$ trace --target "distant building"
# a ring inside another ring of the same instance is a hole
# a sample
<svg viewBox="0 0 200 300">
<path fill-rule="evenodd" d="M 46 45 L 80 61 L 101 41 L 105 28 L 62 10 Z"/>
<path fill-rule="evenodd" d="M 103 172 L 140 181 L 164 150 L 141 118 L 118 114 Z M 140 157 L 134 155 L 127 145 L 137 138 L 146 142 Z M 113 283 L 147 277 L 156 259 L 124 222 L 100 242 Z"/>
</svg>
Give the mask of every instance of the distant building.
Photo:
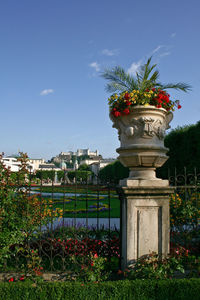
<svg viewBox="0 0 200 300">
<path fill-rule="evenodd" d="M 89 159 L 87 160 L 93 159 L 97 161 L 100 159 L 98 158 L 103 158 L 99 155 L 99 151 L 98 150 L 94 151 L 92 151 L 89 149 L 77 149 L 77 151 L 76 152 L 70 151 L 66 152 L 62 152 L 58 155 L 55 157 L 53 157 L 51 161 L 57 165 L 61 166 L 62 169 L 64 169 L 64 163 L 66 164 L 66 168 L 71 169 L 78 168 L 79 165 L 82 164 L 82 160 L 84 160 Z"/>
<path fill-rule="evenodd" d="M 60 168 L 63 170 L 64 170 L 68 167 L 66 167 L 66 163 L 62 160 L 60 164 Z"/>
<path fill-rule="evenodd" d="M 95 157 L 99 156 L 99 154 L 98 150 L 94 151 L 90 151 L 89 149 L 78 149 L 76 153 L 76 156 L 81 156 L 86 155 L 90 157 Z"/>
<path fill-rule="evenodd" d="M 116 161 L 116 159 L 102 159 L 97 162 L 94 162 L 89 166 L 91 171 L 92 171 L 95 176 L 93 176 L 93 184 L 97 184 L 98 182 L 98 178 L 97 180 L 99 172 L 99 171 L 106 166 Z"/>
<path fill-rule="evenodd" d="M 33 167 L 32 171 L 34 172 L 34 171 L 38 170 L 40 165 L 45 163 L 45 160 L 41 158 L 37 159 L 29 159 L 29 162 Z"/>
<path fill-rule="evenodd" d="M 2 158 L 3 164 L 4 164 L 6 168 L 8 168 L 13 172 L 18 172 L 20 168 L 21 164 L 17 159 L 16 157 L 7 157 L 3 158 L 5 157 Z"/>
<path fill-rule="evenodd" d="M 101 169 L 110 164 L 116 161 L 116 159 L 112 159 L 113 158 L 109 159 L 102 159 L 97 162 L 92 162 L 94 163 L 90 164 L 90 168 L 93 173 L 97 176 L 98 176 L 100 169 Z"/>
<path fill-rule="evenodd" d="M 18 161 L 17 157 L 7 156 L 9 157 L 3 157 L 2 160 L 6 168 L 11 168 L 9 169 L 13 172 L 18 172 L 21 166 L 21 162 L 19 161 Z M 29 159 L 28 158 L 27 165 L 31 172 L 34 172 L 42 168 L 40 167 L 46 165 L 44 159 Z M 54 163 L 53 166 L 55 167 Z"/>
<path fill-rule="evenodd" d="M 99 164 L 99 163 L 102 158 L 100 157 L 93 157 L 91 158 L 87 158 L 81 161 L 80 164 L 81 165 L 86 164 L 87 165 L 91 165 L 95 163 Z"/>
<path fill-rule="evenodd" d="M 56 168 L 55 164 L 51 163 L 43 163 L 39 165 L 39 169 L 37 170 L 50 170 L 59 171 L 62 169 L 57 167 Z"/>
</svg>

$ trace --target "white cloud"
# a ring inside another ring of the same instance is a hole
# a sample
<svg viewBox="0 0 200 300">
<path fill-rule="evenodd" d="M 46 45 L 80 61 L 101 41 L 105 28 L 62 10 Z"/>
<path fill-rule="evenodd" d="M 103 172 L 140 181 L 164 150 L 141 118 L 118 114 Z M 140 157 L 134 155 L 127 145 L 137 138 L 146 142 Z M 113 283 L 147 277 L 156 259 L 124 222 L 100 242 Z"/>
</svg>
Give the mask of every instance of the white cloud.
<svg viewBox="0 0 200 300">
<path fill-rule="evenodd" d="M 41 91 L 40 94 L 42 96 L 44 96 L 52 93 L 55 91 L 52 89 L 45 89 Z"/>
<path fill-rule="evenodd" d="M 118 55 L 119 54 L 119 50 L 117 49 L 110 50 L 108 49 L 103 49 L 102 52 L 103 55 L 110 56 Z"/>
<path fill-rule="evenodd" d="M 100 64 L 97 63 L 97 62 L 93 62 L 88 65 L 96 70 L 96 72 L 98 72 L 100 71 Z"/>
<path fill-rule="evenodd" d="M 155 49 L 151 51 L 152 52 L 148 55 L 149 56 L 147 57 L 152 56 L 158 60 L 162 57 L 170 55 L 172 53 L 169 51 L 172 47 L 173 46 L 163 45 L 158 45 Z"/>
<path fill-rule="evenodd" d="M 133 74 L 134 74 L 138 71 L 142 64 L 142 60 L 137 61 L 139 62 L 133 62 L 129 68 L 128 68 L 127 72 L 132 75 Z"/>
<path fill-rule="evenodd" d="M 171 54 L 171 52 L 165 52 L 163 53 L 162 53 L 159 55 L 160 57 L 167 56 Z"/>
<path fill-rule="evenodd" d="M 170 37 L 173 38 L 176 36 L 176 32 L 175 32 L 171 34 Z"/>
<path fill-rule="evenodd" d="M 152 54 L 153 54 L 159 51 L 163 46 L 161 45 L 157 46 L 152 52 Z"/>
</svg>

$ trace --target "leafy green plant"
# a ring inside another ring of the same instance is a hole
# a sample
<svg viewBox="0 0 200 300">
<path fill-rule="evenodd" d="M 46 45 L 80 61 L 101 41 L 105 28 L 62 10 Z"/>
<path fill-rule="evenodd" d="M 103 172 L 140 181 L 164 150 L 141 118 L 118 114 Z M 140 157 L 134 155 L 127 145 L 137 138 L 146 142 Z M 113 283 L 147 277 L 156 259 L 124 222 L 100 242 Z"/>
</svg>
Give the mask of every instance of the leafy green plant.
<svg viewBox="0 0 200 300">
<path fill-rule="evenodd" d="M 171 278 L 177 270 L 178 271 L 184 273 L 184 269 L 181 260 L 178 259 L 178 257 L 169 256 L 165 258 L 160 258 L 156 253 L 152 253 L 144 256 L 137 261 L 133 269 L 130 269 L 130 271 L 128 274 L 128 278 L 135 279 L 160 279 Z"/>
<path fill-rule="evenodd" d="M 170 95 L 166 91 L 166 89 L 173 89 L 180 90 L 186 92 L 191 88 L 188 84 L 183 83 L 169 84 L 162 84 L 158 81 L 159 77 L 159 71 L 154 69 L 158 64 L 151 65 L 151 56 L 145 64 L 141 66 L 139 72 L 136 72 L 136 76 L 134 77 L 128 73 L 122 68 L 118 66 L 112 69 L 107 69 L 102 73 L 102 77 L 109 81 L 106 87 L 108 92 L 114 92 L 118 91 L 120 94 L 113 94 L 108 100 L 111 116 L 118 117 L 125 115 L 129 115 L 136 105 L 150 105 L 154 106 L 158 108 L 163 108 L 169 111 L 174 111 L 175 105 L 179 110 L 181 106 L 178 99 L 174 101 L 170 100 Z"/>
<path fill-rule="evenodd" d="M 24 247 L 20 247 L 18 250 L 18 252 L 19 254 L 24 256 L 25 258 L 25 263 L 21 265 L 21 271 L 24 271 L 25 274 L 24 277 L 33 278 L 37 277 L 42 275 L 43 269 L 43 268 L 41 265 L 42 260 L 40 256 L 39 257 L 39 253 L 38 249 L 32 249 L 26 245 Z"/>
<path fill-rule="evenodd" d="M 109 92 L 115 92 L 117 91 L 122 92 L 126 91 L 130 92 L 133 90 L 137 90 L 144 91 L 147 89 L 155 88 L 159 88 L 163 90 L 170 89 L 168 88 L 180 90 L 185 92 L 192 88 L 189 84 L 181 83 L 171 84 L 173 83 L 165 84 L 161 84 L 159 81 L 159 71 L 155 69 L 157 64 L 151 65 L 151 56 L 145 64 L 141 66 L 139 72 L 136 72 L 136 77 L 134 77 L 125 71 L 122 67 L 118 66 L 112 69 L 107 69 L 102 73 L 102 77 L 110 82 L 106 85 L 106 90 Z"/>
<path fill-rule="evenodd" d="M 52 204 L 37 197 L 37 195 L 30 195 L 30 187 L 28 181 L 29 172 L 27 162 L 27 154 L 20 153 L 21 155 L 18 159 L 20 163 L 20 169 L 17 173 L 13 173 L 5 167 L 0 156 L 0 267 L 1 269 L 5 268 L 6 263 L 10 258 L 15 258 L 22 244 L 26 244 L 34 237 L 37 235 L 37 230 L 39 226 L 46 224 L 55 217 L 62 215 L 62 211 L 58 209 L 52 210 L 51 207 Z"/>
<path fill-rule="evenodd" d="M 74 255 L 71 258 L 73 275 L 74 275 L 73 279 L 78 281 L 85 282 L 97 282 L 104 281 L 108 278 L 109 274 L 109 273 L 106 269 L 107 262 L 107 258 L 100 257 L 96 254 L 92 255 L 91 253 L 90 255 L 83 257 L 78 257 Z"/>
</svg>

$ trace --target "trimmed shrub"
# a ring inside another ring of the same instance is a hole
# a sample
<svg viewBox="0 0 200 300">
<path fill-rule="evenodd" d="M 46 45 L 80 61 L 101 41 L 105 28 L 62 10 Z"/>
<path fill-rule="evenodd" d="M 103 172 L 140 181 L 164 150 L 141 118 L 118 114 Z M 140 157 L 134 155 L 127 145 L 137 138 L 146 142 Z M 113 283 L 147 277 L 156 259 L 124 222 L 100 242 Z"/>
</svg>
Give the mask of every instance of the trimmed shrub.
<svg viewBox="0 0 200 300">
<path fill-rule="evenodd" d="M 165 138 L 165 145 L 169 150 L 168 154 L 169 158 L 167 162 L 164 165 L 164 166 L 157 170 L 157 176 L 163 178 L 168 178 L 168 170 L 172 170 L 176 167 L 178 173 L 184 174 L 184 168 L 187 167 L 187 173 L 193 173 L 195 167 L 199 173 L 200 170 L 200 120 L 197 124 L 180 127 L 178 127 L 170 132 Z"/>
<path fill-rule="evenodd" d="M 169 300 L 186 300 L 190 299 L 195 300 L 200 300 L 200 279 L 180 279 L 174 280 L 134 280 L 132 281 L 128 280 L 87 284 L 63 282 L 34 283 L 30 282 L 20 282 L 0 283 L 0 298 L 7 300 L 40 300 L 38 299 L 47 300 L 54 300 L 81 299 L 85 300 L 106 299 L 115 299 L 152 300 L 156 299 Z"/>
</svg>

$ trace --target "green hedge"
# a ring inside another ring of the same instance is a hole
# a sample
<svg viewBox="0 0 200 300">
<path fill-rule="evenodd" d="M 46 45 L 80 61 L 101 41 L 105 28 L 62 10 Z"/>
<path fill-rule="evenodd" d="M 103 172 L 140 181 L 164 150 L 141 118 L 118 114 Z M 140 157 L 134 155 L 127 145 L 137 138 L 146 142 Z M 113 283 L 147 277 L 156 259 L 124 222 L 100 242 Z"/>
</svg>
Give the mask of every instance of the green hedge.
<svg viewBox="0 0 200 300">
<path fill-rule="evenodd" d="M 99 283 L 90 283 L 82 285 L 81 283 L 57 282 L 46 282 L 41 283 L 21 282 L 0 283 L 0 299 L 5 300 L 37 300 L 35 299 L 51 300 L 80 299 L 87 300 L 104 299 L 102 300 L 113 299 L 151 300 L 155 299 L 159 300 L 186 300 L 190 299 L 195 300 L 200 300 L 200 279 L 173 279 L 171 280 L 139 280 L 129 281 L 129 280 L 109 282 Z"/>
<path fill-rule="evenodd" d="M 129 175 L 129 168 L 123 166 L 120 162 L 121 161 L 115 161 L 115 162 L 106 166 L 100 170 L 99 175 L 99 176 L 101 180 L 106 182 L 108 181 L 113 182 L 117 184 L 118 184 L 120 179 L 127 178 Z"/>
<path fill-rule="evenodd" d="M 168 170 L 169 168 L 172 172 L 176 166 L 177 173 L 184 174 L 184 167 L 188 168 L 187 169 L 187 173 L 193 173 L 195 167 L 199 173 L 200 169 L 200 121 L 195 124 L 181 127 L 178 127 L 170 132 L 165 138 L 165 146 L 170 150 L 167 154 L 169 157 L 168 161 L 164 165 L 164 166 L 159 169 L 157 169 L 157 173 L 158 177 L 164 178 L 168 178 Z"/>
</svg>

